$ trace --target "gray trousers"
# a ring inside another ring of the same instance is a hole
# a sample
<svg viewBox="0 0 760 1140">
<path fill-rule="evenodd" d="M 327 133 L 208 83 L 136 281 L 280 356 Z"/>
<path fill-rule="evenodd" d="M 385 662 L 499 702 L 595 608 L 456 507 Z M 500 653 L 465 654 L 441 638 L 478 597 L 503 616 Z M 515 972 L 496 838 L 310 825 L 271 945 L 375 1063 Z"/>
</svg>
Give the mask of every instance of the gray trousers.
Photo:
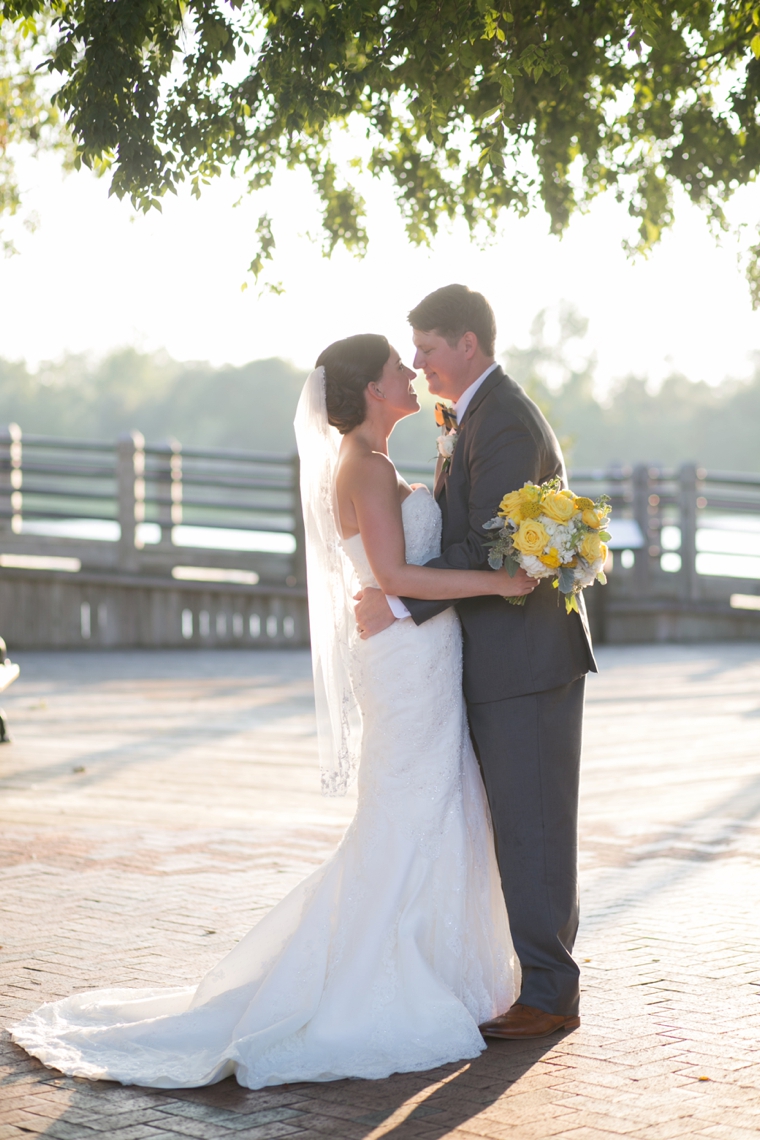
<svg viewBox="0 0 760 1140">
<path fill-rule="evenodd" d="M 467 705 L 471 732 L 481 769 L 493 819 L 498 860 L 514 946 L 524 974 L 519 1001 L 553 1014 L 575 1015 L 579 1004 L 579 970 L 571 955 L 579 920 L 577 861 L 578 795 L 585 676 L 554 689 L 499 701 Z"/>
</svg>

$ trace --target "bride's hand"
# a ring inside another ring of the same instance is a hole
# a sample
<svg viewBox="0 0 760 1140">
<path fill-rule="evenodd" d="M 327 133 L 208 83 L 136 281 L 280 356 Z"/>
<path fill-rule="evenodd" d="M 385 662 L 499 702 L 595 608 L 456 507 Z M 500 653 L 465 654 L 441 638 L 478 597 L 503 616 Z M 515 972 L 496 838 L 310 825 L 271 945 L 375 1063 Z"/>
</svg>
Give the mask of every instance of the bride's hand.
<svg viewBox="0 0 760 1140">
<path fill-rule="evenodd" d="M 496 581 L 492 592 L 503 597 L 521 596 L 530 594 L 539 584 L 539 580 L 529 576 L 521 566 L 511 578 L 505 568 L 491 572 Z"/>
</svg>

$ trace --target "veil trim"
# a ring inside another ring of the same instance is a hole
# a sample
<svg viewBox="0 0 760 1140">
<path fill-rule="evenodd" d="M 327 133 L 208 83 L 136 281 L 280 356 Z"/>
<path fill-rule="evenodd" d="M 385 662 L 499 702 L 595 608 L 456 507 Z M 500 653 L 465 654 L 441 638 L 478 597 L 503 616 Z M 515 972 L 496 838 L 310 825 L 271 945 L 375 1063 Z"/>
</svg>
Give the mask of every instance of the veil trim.
<svg viewBox="0 0 760 1140">
<path fill-rule="evenodd" d="M 335 494 L 335 481 L 341 438 L 337 430 L 329 424 L 327 416 L 324 367 L 318 367 L 307 378 L 298 403 L 294 424 L 300 461 L 300 487 L 304 526 L 310 631 L 322 792 L 326 795 L 343 795 L 355 778 L 360 757 L 362 725 L 351 673 L 351 647 L 357 636 L 351 601 L 357 585 L 354 569 L 342 546 Z"/>
</svg>

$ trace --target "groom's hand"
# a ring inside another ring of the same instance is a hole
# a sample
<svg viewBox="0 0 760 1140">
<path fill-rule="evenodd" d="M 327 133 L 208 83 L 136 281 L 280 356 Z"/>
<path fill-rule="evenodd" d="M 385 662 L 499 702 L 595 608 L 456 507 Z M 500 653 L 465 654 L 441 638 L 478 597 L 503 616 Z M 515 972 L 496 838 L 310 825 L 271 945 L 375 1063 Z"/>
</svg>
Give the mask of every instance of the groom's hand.
<svg viewBox="0 0 760 1140">
<path fill-rule="evenodd" d="M 361 639 L 366 639 L 381 632 L 393 624 L 396 619 L 391 611 L 384 593 L 377 588 L 367 587 L 355 595 L 354 599 L 357 603 L 354 609 L 357 625 Z"/>
</svg>

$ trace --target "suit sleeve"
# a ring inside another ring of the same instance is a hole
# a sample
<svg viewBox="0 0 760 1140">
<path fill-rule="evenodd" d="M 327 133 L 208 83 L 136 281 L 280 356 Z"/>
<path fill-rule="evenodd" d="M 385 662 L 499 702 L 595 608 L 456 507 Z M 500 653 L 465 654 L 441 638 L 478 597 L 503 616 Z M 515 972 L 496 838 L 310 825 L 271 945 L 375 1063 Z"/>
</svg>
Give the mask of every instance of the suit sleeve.
<svg viewBox="0 0 760 1140">
<path fill-rule="evenodd" d="M 485 570 L 488 566 L 487 532 L 483 530 L 483 524 L 495 515 L 498 505 L 505 494 L 521 487 L 528 481 L 539 482 L 541 466 L 540 449 L 528 428 L 517 417 L 486 416 L 479 417 L 477 429 L 467 441 L 464 460 L 469 476 L 468 513 L 469 529 L 464 539 L 447 547 L 440 556 L 425 564 L 433 568 L 468 570 L 476 569 Z M 436 601 L 402 598 L 418 626 L 457 602 L 452 600 Z"/>
</svg>

